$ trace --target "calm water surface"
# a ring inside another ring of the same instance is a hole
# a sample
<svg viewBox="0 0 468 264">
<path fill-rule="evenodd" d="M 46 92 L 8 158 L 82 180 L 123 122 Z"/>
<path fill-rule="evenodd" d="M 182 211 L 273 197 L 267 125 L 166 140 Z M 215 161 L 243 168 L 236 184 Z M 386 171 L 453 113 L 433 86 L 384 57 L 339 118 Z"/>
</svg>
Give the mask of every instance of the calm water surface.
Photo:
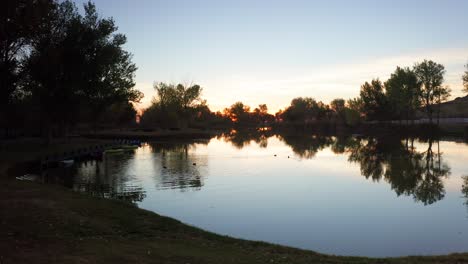
<svg viewBox="0 0 468 264">
<path fill-rule="evenodd" d="M 77 190 L 91 192 L 97 195 L 129 200 L 141 207 L 203 229 L 238 238 L 266 241 L 330 254 L 368 256 L 432 255 L 468 251 L 468 212 L 467 208 L 468 182 L 461 176 L 468 175 L 468 145 L 452 141 L 427 141 L 399 139 L 391 140 L 305 136 L 280 136 L 248 138 L 233 134 L 196 143 L 148 142 L 133 153 L 108 155 L 100 162 L 93 161 L 78 163 L 68 184 Z"/>
</svg>

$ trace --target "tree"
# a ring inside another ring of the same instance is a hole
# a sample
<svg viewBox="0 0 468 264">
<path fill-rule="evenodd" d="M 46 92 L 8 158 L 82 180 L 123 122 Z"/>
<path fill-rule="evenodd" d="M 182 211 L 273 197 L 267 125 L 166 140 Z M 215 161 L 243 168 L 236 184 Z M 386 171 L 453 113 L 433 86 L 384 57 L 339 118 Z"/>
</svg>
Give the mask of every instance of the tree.
<svg viewBox="0 0 468 264">
<path fill-rule="evenodd" d="M 362 99 L 358 97 L 358 98 L 351 99 L 347 100 L 346 104 L 345 113 L 345 121 L 347 125 L 351 125 L 352 126 L 357 124 L 361 122 L 363 114 L 363 104 Z"/>
<path fill-rule="evenodd" d="M 241 102 L 237 102 L 230 106 L 232 107 L 224 109 L 224 114 L 230 118 L 234 123 L 239 124 L 245 125 L 249 123 L 250 123 L 250 116 L 249 111 L 250 113 L 250 107 L 247 105 L 245 105 Z"/>
<path fill-rule="evenodd" d="M 47 19 L 32 40 L 30 55 L 25 63 L 25 67 L 28 77 L 25 89 L 31 95 L 32 99 L 38 106 L 41 116 L 41 120 L 49 139 L 51 136 L 53 124 L 62 124 L 74 120 L 76 116 L 79 103 L 79 92 L 77 88 L 81 86 L 82 81 L 83 60 L 84 56 L 79 53 L 81 47 L 73 45 L 74 33 L 78 32 L 77 27 L 79 20 L 79 14 L 76 8 L 72 2 L 66 1 L 54 6 L 47 15 Z"/>
<path fill-rule="evenodd" d="M 346 108 L 344 99 L 339 98 L 331 101 L 330 106 L 331 110 L 332 109 L 339 119 L 344 121 L 345 117 L 345 108 Z"/>
<path fill-rule="evenodd" d="M 137 111 L 131 102 L 119 102 L 111 105 L 107 107 L 100 117 L 99 122 L 108 125 L 115 127 L 121 127 L 127 125 L 133 125 L 136 123 L 136 119 Z"/>
<path fill-rule="evenodd" d="M 125 36 L 121 34 L 116 34 L 117 28 L 111 18 L 107 19 L 100 18 L 93 3 L 84 4 L 85 15 L 81 15 L 75 5 L 70 1 L 65 1 L 58 4 L 47 14 L 47 18 L 40 29 L 38 34 L 32 40 L 30 55 L 25 65 L 28 75 L 28 81 L 27 90 L 38 105 L 42 113 L 42 117 L 49 132 L 52 124 L 58 124 L 62 127 L 74 124 L 83 105 L 90 110 L 88 115 L 95 124 L 101 113 L 109 106 L 116 103 L 124 103 L 129 101 L 138 102 L 143 94 L 134 88 L 134 74 L 137 68 L 131 61 L 131 54 L 121 48 L 126 42 Z"/>
<path fill-rule="evenodd" d="M 304 123 L 304 124 L 316 122 L 322 120 L 326 117 L 330 110 L 328 106 L 322 102 L 318 102 L 314 99 L 310 97 L 299 97 L 293 99 L 289 107 L 282 112 L 282 119 L 289 122 Z"/>
<path fill-rule="evenodd" d="M 155 83 L 154 88 L 158 94 L 153 98 L 151 106 L 143 112 L 142 123 L 147 126 L 158 125 L 165 128 L 174 128 L 184 126 L 188 126 L 194 119 L 200 119 L 202 114 L 206 114 L 210 112 L 208 107 L 206 105 L 206 101 L 201 99 L 202 88 L 198 85 L 186 85 L 180 84 L 176 85 L 163 83 Z"/>
<path fill-rule="evenodd" d="M 405 118 L 406 120 L 413 119 L 416 111 L 420 105 L 419 97 L 420 91 L 420 86 L 417 78 L 413 71 L 408 68 L 403 68 L 397 67 L 394 73 L 392 73 L 390 78 L 385 82 L 386 93 L 387 99 L 389 103 L 390 108 L 394 113 L 397 118 L 401 120 Z"/>
<path fill-rule="evenodd" d="M 42 23 L 48 19 L 46 15 L 54 6 L 54 1 L 50 0 L 4 0 L 0 9 L 0 121 L 7 121 L 12 115 L 11 106 L 18 91 L 20 78 L 22 74 L 21 67 L 28 53 L 28 47 L 31 43 L 31 39 L 35 36 Z M 7 127 L 9 125 L 2 122 Z"/>
<path fill-rule="evenodd" d="M 128 101 L 135 102 L 139 102 L 143 95 L 142 93 L 134 88 L 135 86 L 134 78 L 137 68 L 132 61 L 132 55 L 122 48 L 126 43 L 126 39 L 125 35 L 116 33 L 117 27 L 112 18 L 100 18 L 93 3 L 89 2 L 84 5 L 85 15 L 79 18 L 79 27 L 82 33 L 75 37 L 81 42 L 76 43 L 84 50 L 78 53 L 83 54 L 86 58 L 83 63 L 84 69 L 84 76 L 86 81 L 83 85 L 83 95 L 85 100 L 89 102 L 93 110 L 93 115 L 97 117 L 110 105 L 116 103 L 123 103 L 124 106 Z"/>
<path fill-rule="evenodd" d="M 463 90 L 466 93 L 468 93 L 468 64 L 465 65 L 466 71 L 465 70 L 464 74 L 462 78 L 464 87 Z"/>
<path fill-rule="evenodd" d="M 378 79 L 374 79 L 370 83 L 366 82 L 361 86 L 360 95 L 360 99 L 362 102 L 362 109 L 361 109 L 367 120 L 383 120 L 387 118 L 387 111 L 386 113 L 387 102 L 385 94 L 384 87 L 383 83 Z"/>
<path fill-rule="evenodd" d="M 444 94 L 450 93 L 443 86 L 445 70 L 444 65 L 436 63 L 431 60 L 425 60 L 421 63 L 417 63 L 414 67 L 414 71 L 416 75 L 421 86 L 421 92 L 420 96 L 422 104 L 429 119 L 430 124 L 433 124 L 433 119 L 434 105 L 437 99 Z"/>
<path fill-rule="evenodd" d="M 266 104 L 261 104 L 256 108 L 255 108 L 253 112 L 254 118 L 259 125 L 264 125 L 270 123 L 274 121 L 274 116 L 268 113 L 268 108 Z"/>
<path fill-rule="evenodd" d="M 345 100 L 341 98 L 339 98 L 331 101 L 330 106 L 333 111 L 337 113 L 339 113 L 344 110 L 345 106 Z"/>
</svg>

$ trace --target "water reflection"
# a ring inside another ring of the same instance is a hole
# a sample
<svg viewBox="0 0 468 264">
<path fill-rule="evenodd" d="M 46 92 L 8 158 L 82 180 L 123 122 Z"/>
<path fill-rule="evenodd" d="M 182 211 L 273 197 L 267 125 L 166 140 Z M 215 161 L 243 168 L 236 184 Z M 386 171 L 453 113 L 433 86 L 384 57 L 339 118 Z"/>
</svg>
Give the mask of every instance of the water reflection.
<svg viewBox="0 0 468 264">
<path fill-rule="evenodd" d="M 123 153 L 104 155 L 102 160 L 88 160 L 80 161 L 77 165 L 65 170 L 71 170 L 64 175 L 70 175 L 71 183 L 69 187 L 76 191 L 83 192 L 99 197 L 115 199 L 126 201 L 130 203 L 134 203 L 142 201 L 146 196 L 143 186 L 135 181 L 136 175 L 131 170 L 131 165 L 136 154 L 132 151 Z"/>
<path fill-rule="evenodd" d="M 283 141 L 286 145 L 290 146 L 292 150 L 295 154 L 301 158 L 310 159 L 315 157 L 316 153 L 321 150 L 327 147 L 333 143 L 333 138 L 328 136 L 310 135 L 298 135 L 291 134 L 287 135 L 280 135 L 279 137 L 281 141 Z"/>
<path fill-rule="evenodd" d="M 319 151 L 329 147 L 334 154 L 346 155 L 348 162 L 358 164 L 362 175 L 367 179 L 378 182 L 382 180 L 388 182 L 391 188 L 397 195 L 411 196 L 416 202 L 420 202 L 425 205 L 430 205 L 444 198 L 446 191 L 442 180 L 449 176 L 451 171 L 449 165 L 443 160 L 443 154 L 440 150 L 439 141 L 434 139 L 424 139 L 389 137 L 381 138 L 344 136 L 302 135 L 287 134 L 275 136 L 286 145 L 301 159 L 313 159 Z M 146 195 L 142 185 L 138 185 L 137 176 L 133 171 L 135 166 L 143 166 L 135 164 L 135 153 L 125 153 L 125 154 L 106 156 L 103 161 L 94 161 L 82 162 L 79 166 L 73 167 L 75 171 L 67 173 L 72 177 L 65 177 L 64 184 L 78 191 L 86 192 L 98 196 L 126 200 L 132 203 L 142 201 Z M 182 191 L 198 191 L 204 186 L 205 169 L 208 162 L 208 152 L 205 156 L 197 152 L 196 147 L 207 146 L 210 141 L 199 141 L 195 142 L 151 142 L 142 147 L 147 149 L 152 168 L 151 175 L 156 189 L 176 189 Z M 260 148 L 268 148 L 268 138 L 272 136 L 270 131 L 232 131 L 217 138 L 230 143 L 236 148 L 241 149 L 248 146 L 254 141 Z M 468 183 L 464 187 L 468 197 Z"/>
<path fill-rule="evenodd" d="M 462 176 L 462 178 L 463 182 L 461 191 L 463 195 L 463 197 L 465 200 L 464 204 L 468 207 L 468 175 L 466 176 Z"/>
<path fill-rule="evenodd" d="M 414 146 L 416 138 L 387 137 L 383 138 L 365 138 L 346 136 L 300 135 L 288 134 L 286 135 L 278 135 L 279 139 L 289 146 L 298 157 L 305 159 L 312 159 L 320 151 L 328 147 L 336 154 L 347 154 L 349 162 L 359 164 L 362 176 L 377 182 L 383 180 L 387 181 L 398 196 L 402 195 L 411 196 L 417 201 L 427 205 L 432 204 L 444 198 L 445 190 L 442 179 L 450 175 L 450 167 L 443 160 L 443 154 L 440 150 L 438 140 L 432 139 L 419 139 L 428 147 L 422 151 L 418 151 Z M 252 141 L 258 142 L 267 141 L 267 135 L 260 133 L 241 133 L 237 132 L 223 137 L 226 141 L 230 142 L 238 148 L 242 148 Z M 438 150 L 433 150 L 435 144 Z"/>
<path fill-rule="evenodd" d="M 180 191 L 193 190 L 200 190 L 204 184 L 202 175 L 199 170 L 200 166 L 207 163 L 206 157 L 192 154 L 196 147 L 195 143 L 160 142 L 147 143 L 148 145 L 155 156 L 154 163 L 156 168 L 159 168 L 159 173 L 155 173 L 154 176 L 157 189 L 179 189 Z M 206 145 L 209 141 L 198 141 L 197 144 Z"/>
<path fill-rule="evenodd" d="M 232 130 L 226 133 L 223 133 L 216 138 L 222 139 L 226 142 L 230 142 L 232 145 L 238 149 L 241 149 L 249 145 L 252 141 L 259 145 L 259 147 L 263 148 L 267 148 L 268 144 L 268 138 L 274 135 L 270 131 L 266 130 L 267 131 L 261 130 L 254 130 L 248 129 L 250 130 L 242 130 L 240 131 L 236 130 Z"/>
<path fill-rule="evenodd" d="M 442 179 L 450 175 L 450 167 L 442 160 L 442 154 L 438 148 L 436 152 L 433 151 L 434 140 L 430 139 L 427 143 L 427 149 L 424 151 L 417 151 L 414 147 L 414 139 L 409 139 L 401 140 L 397 138 L 391 138 L 381 139 L 372 138 L 368 139 L 358 139 L 349 146 L 349 161 L 359 163 L 361 170 L 361 174 L 365 177 L 377 181 L 383 179 L 388 182 L 397 195 L 403 195 L 413 196 L 415 201 L 421 202 L 425 205 L 431 204 L 440 200 L 445 196 L 445 191 Z M 407 143 L 411 140 L 411 146 Z M 439 141 L 436 142 L 438 147 Z"/>
<path fill-rule="evenodd" d="M 397 256 L 415 254 L 443 254 L 468 250 L 468 222 L 466 218 L 468 207 L 468 177 L 458 177 L 466 174 L 467 145 L 427 138 L 397 137 L 371 137 L 344 135 L 283 134 L 275 135 L 270 131 L 232 131 L 214 139 L 201 141 L 153 142 L 147 143 L 133 153 L 108 156 L 101 161 L 79 162 L 64 180 L 74 189 L 91 193 L 98 196 L 128 200 L 145 209 L 175 218 L 189 224 L 211 231 L 241 238 L 259 240 L 315 250 L 332 254 L 375 256 Z"/>
</svg>

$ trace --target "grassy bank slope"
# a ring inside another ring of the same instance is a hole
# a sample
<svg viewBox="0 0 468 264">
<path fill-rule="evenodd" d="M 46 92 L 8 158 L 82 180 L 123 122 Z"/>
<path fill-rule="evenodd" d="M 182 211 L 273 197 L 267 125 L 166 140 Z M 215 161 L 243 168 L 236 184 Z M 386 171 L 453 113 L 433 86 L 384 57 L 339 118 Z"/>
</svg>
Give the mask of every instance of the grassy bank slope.
<svg viewBox="0 0 468 264">
<path fill-rule="evenodd" d="M 337 257 L 264 243 L 241 240 L 217 235 L 183 224 L 175 220 L 152 213 L 118 201 L 95 198 L 72 192 L 58 186 L 51 186 L 8 180 L 1 180 L 0 205 L 0 263 L 468 263 L 468 254 L 433 257 L 420 257 L 393 259 L 374 259 L 347 257 Z"/>
</svg>

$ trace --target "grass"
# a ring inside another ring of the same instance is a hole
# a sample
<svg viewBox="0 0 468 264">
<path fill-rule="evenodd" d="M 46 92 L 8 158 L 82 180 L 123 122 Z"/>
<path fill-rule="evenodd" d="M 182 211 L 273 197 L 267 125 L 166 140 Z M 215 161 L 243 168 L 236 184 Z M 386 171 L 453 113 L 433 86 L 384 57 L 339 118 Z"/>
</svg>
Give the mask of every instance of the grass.
<svg viewBox="0 0 468 264">
<path fill-rule="evenodd" d="M 46 185 L 1 179 L 0 206 L 0 263 L 215 263 L 468 263 L 468 254 L 457 254 L 434 257 L 414 257 L 379 259 L 333 256 L 260 242 L 235 239 L 210 233 L 184 224 L 176 220 L 161 216 L 120 201 L 97 198 L 73 192 L 58 186 Z"/>
</svg>

